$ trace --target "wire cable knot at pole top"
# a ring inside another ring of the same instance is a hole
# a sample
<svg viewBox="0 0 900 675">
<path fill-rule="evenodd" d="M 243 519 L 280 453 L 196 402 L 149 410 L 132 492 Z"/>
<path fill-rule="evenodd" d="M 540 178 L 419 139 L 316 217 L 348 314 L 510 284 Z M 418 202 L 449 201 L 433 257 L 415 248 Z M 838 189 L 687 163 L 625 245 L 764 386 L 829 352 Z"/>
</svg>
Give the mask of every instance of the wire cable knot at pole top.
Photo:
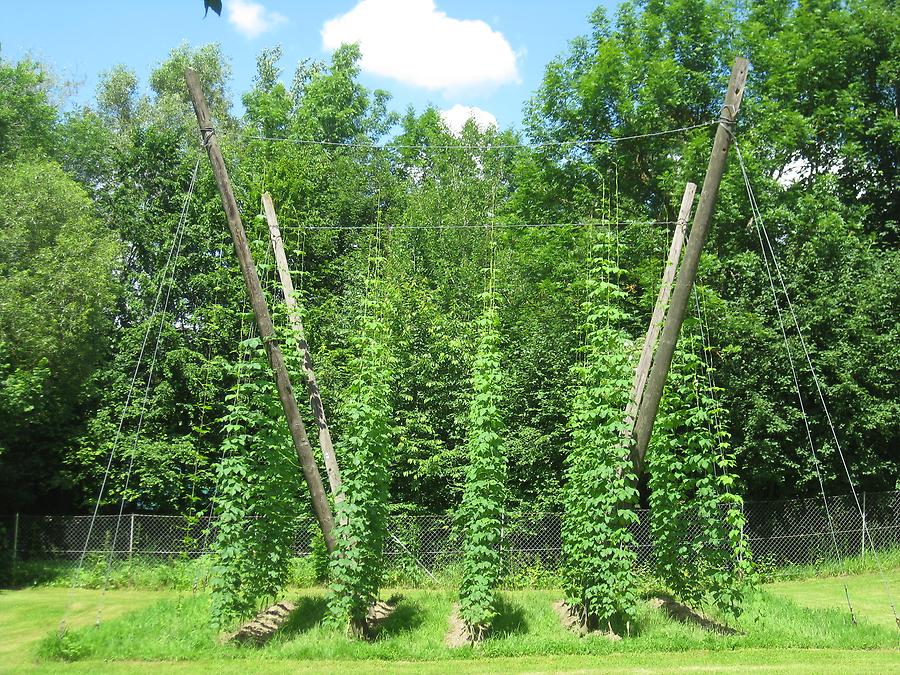
<svg viewBox="0 0 900 675">
<path fill-rule="evenodd" d="M 718 123 L 730 131 L 730 127 L 734 125 L 737 114 L 736 106 L 732 104 L 724 104 L 721 108 L 717 119 Z M 727 116 L 722 113 L 727 110 L 731 116 Z"/>
</svg>

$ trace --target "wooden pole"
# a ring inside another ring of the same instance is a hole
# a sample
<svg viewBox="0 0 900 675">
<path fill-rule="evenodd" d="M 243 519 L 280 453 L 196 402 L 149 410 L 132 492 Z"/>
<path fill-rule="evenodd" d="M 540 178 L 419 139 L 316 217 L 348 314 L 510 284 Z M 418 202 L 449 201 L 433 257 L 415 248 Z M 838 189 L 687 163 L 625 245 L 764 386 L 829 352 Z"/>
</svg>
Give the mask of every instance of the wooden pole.
<svg viewBox="0 0 900 675">
<path fill-rule="evenodd" d="M 216 180 L 256 322 L 275 380 L 295 448 L 305 479 L 310 491 L 313 509 L 322 531 L 329 553 L 334 549 L 333 519 L 330 507 L 308 437 L 300 415 L 294 393 L 281 351 L 275 339 L 274 328 L 252 257 L 224 161 L 197 74 L 192 69 L 186 69 L 185 77 L 202 137 Z"/>
<path fill-rule="evenodd" d="M 676 223 L 660 288 L 635 374 L 631 397 L 626 412 L 626 420 L 629 438 L 633 435 L 635 419 L 643 396 L 658 338 L 668 307 L 670 297 L 685 237 L 686 226 L 690 215 L 697 186 L 689 181 L 685 187 Z"/>
<path fill-rule="evenodd" d="M 749 64 L 745 58 L 737 57 L 734 62 L 700 198 L 665 322 L 635 422 L 635 443 L 632 454 L 636 474 L 640 474 L 665 384 L 671 364 L 690 295 L 695 279 L 700 257 L 709 229 L 731 142 L 731 131 L 737 117 L 743 95 Z"/>
<path fill-rule="evenodd" d="M 295 292 L 288 264 L 273 202 L 270 195 L 267 191 L 261 196 L 284 298 L 292 328 L 297 338 L 297 347 L 301 356 L 308 387 L 310 406 L 318 428 L 319 445 L 323 456 L 331 491 L 336 501 L 342 499 L 340 473 L 322 401 L 313 366 L 311 355 L 295 297 Z"/>
</svg>

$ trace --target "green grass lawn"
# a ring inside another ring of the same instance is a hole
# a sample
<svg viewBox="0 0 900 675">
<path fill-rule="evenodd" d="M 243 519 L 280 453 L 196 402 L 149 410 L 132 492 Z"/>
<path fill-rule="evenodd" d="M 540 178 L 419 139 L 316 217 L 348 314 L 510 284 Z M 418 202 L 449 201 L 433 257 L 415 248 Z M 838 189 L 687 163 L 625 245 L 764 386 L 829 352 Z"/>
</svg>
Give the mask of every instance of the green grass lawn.
<svg viewBox="0 0 900 675">
<path fill-rule="evenodd" d="M 102 620 L 114 620 L 127 612 L 141 610 L 165 598 L 165 593 L 140 590 L 119 590 L 106 593 L 105 598 L 100 590 L 37 587 L 14 591 L 0 590 L 0 672 L 22 668 L 35 660 L 34 647 L 43 638 L 57 630 L 65 614 L 68 627 L 72 629 L 88 626 L 96 622 L 99 608 Z"/>
<path fill-rule="evenodd" d="M 101 591 L 75 590 L 69 613 L 70 634 L 62 643 L 71 663 L 46 658 L 48 653 L 61 651 L 53 635 L 69 603 L 69 590 L 47 587 L 0 593 L 0 672 L 34 668 L 47 672 L 121 672 L 147 668 L 186 672 L 435 672 L 471 673 L 494 672 L 624 672 L 636 669 L 647 672 L 823 672 L 890 672 L 900 665 L 900 632 L 875 609 L 887 603 L 877 574 L 866 573 L 848 577 L 851 597 L 862 619 L 858 628 L 849 624 L 841 577 L 775 582 L 748 598 L 743 616 L 729 623 L 739 634 L 723 635 L 674 620 L 648 605 L 641 611 L 634 637 L 614 643 L 602 637 L 579 638 L 562 629 L 550 603 L 560 596 L 557 591 L 514 591 L 505 593 L 502 613 L 493 637 L 475 648 L 449 649 L 442 644 L 454 595 L 448 591 L 402 590 L 398 608 L 374 642 L 353 641 L 319 626 L 324 607 L 320 591 L 298 591 L 301 608 L 284 632 L 263 649 L 241 648 L 219 644 L 207 621 L 208 598 L 203 595 L 153 591 L 119 590 L 106 592 L 101 627 L 93 628 Z M 898 586 L 900 571 L 894 570 L 889 578 Z"/>
<path fill-rule="evenodd" d="M 208 659 L 162 662 L 142 661 L 54 663 L 35 666 L 30 672 L 61 673 L 213 673 L 217 675 L 255 673 L 330 673 L 421 675 L 436 675 L 450 672 L 456 675 L 527 673 L 779 673 L 814 674 L 829 672 L 862 674 L 867 673 L 885 674 L 896 671 L 898 655 L 893 651 L 809 650 L 792 649 L 780 650 L 741 649 L 727 652 L 692 651 L 673 653 L 617 653 L 601 657 L 590 655 L 573 655 L 487 659 L 479 658 L 463 661 L 364 661 L 342 662 L 315 660 L 276 661 L 256 660 L 249 664 L 241 659 L 231 661 Z"/>
<path fill-rule="evenodd" d="M 814 578 L 795 579 L 770 583 L 767 587 L 772 593 L 792 600 L 800 606 L 817 609 L 834 608 L 849 613 L 847 599 L 848 594 L 855 613 L 858 619 L 896 629 L 896 623 L 888 600 L 892 595 L 895 603 L 900 599 L 900 569 L 885 570 L 884 574 L 870 572 L 826 579 Z M 847 594 L 843 588 L 846 582 Z"/>
</svg>

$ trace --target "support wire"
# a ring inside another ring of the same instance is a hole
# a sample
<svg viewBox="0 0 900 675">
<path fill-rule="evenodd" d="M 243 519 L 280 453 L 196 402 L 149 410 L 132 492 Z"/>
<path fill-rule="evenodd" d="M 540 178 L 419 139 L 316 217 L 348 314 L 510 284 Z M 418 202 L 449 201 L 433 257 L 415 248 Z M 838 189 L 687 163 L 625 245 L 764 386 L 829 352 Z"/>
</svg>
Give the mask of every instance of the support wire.
<svg viewBox="0 0 900 675">
<path fill-rule="evenodd" d="M 771 290 L 788 356 L 804 422 L 815 462 L 816 471 L 829 520 L 829 525 L 836 550 L 837 545 L 818 460 L 815 454 L 807 414 L 804 406 L 799 382 L 782 315 L 782 311 L 778 300 L 772 268 L 773 266 L 808 367 L 811 374 L 846 476 L 861 520 L 863 542 L 868 538 L 879 573 L 896 625 L 900 630 L 900 618 L 897 613 L 895 602 L 874 543 L 865 525 L 864 515 L 846 459 L 840 444 L 830 412 L 792 303 L 783 274 L 761 215 L 758 203 L 750 181 L 746 166 L 736 140 L 732 137 L 742 174 L 744 184 L 747 192 Z M 846 583 L 844 583 L 845 594 L 854 624 L 856 623 Z M 771 267 L 768 258 L 771 253 L 772 263 Z"/>
</svg>

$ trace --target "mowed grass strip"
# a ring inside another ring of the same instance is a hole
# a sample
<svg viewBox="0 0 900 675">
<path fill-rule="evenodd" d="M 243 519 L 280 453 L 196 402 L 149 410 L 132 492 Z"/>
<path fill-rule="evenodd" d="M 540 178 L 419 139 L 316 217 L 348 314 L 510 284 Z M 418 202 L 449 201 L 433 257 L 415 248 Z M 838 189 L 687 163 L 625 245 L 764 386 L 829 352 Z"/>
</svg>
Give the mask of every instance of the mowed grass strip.
<svg viewBox="0 0 900 675">
<path fill-rule="evenodd" d="M 566 655 L 484 658 L 450 661 L 333 661 L 311 660 L 256 660 L 249 664 L 244 660 L 141 661 L 54 663 L 41 664 L 28 672 L 45 673 L 88 673 L 131 674 L 136 672 L 159 673 L 213 673 L 220 675 L 254 673 L 292 673 L 433 675 L 448 673 L 463 675 L 522 673 L 788 673 L 799 675 L 825 673 L 883 674 L 896 671 L 898 652 L 883 650 L 872 651 L 787 649 L 783 650 L 741 649 L 726 652 L 698 651 L 655 653 L 616 653 L 603 656 L 591 655 Z"/>
<path fill-rule="evenodd" d="M 900 660 L 900 632 L 895 628 L 880 574 L 868 572 L 851 576 L 774 582 L 748 598 L 742 618 L 728 622 L 739 634 L 724 635 L 674 620 L 649 605 L 644 607 L 631 639 L 613 642 L 601 637 L 579 638 L 562 629 L 550 603 L 561 597 L 558 591 L 513 591 L 504 593 L 501 614 L 492 637 L 478 647 L 450 650 L 443 643 L 454 592 L 437 590 L 394 590 L 403 597 L 375 642 L 353 641 L 320 626 L 325 606 L 321 589 L 297 591 L 300 608 L 284 631 L 262 650 L 222 645 L 208 622 L 208 598 L 203 594 L 133 590 L 102 591 L 58 588 L 38 588 L 0 592 L 0 673 L 37 667 L 42 672 L 120 672 L 151 667 L 169 672 L 303 672 L 553 672 L 623 672 L 637 668 L 649 672 L 824 672 L 893 672 Z M 842 585 L 847 583 L 861 626 L 851 626 Z M 61 644 L 54 634 L 64 613 L 68 615 L 69 634 Z M 885 572 L 891 590 L 900 586 L 900 568 Z M 102 622 L 99 628 L 92 627 L 102 600 Z"/>
</svg>

